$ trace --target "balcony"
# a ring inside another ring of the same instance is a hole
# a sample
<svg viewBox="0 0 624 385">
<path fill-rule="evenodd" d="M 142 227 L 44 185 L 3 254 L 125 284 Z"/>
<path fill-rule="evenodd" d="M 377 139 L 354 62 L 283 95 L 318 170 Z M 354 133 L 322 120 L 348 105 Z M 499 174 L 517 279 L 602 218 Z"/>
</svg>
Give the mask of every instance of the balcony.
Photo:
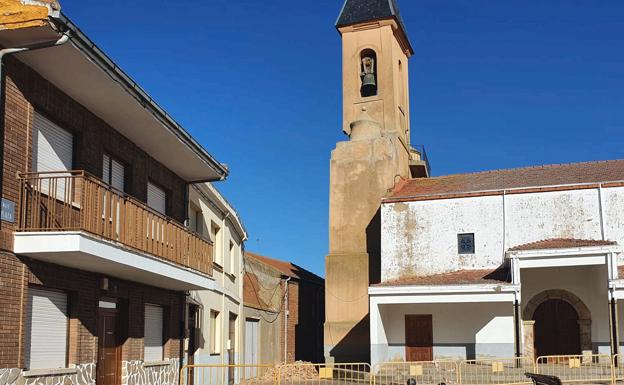
<svg viewBox="0 0 624 385">
<path fill-rule="evenodd" d="M 410 159 L 409 163 L 410 173 L 412 178 L 422 178 L 431 176 L 431 170 L 430 165 L 424 145 L 413 145 L 410 150 Z"/>
<path fill-rule="evenodd" d="M 153 210 L 138 200 L 119 191 L 83 171 L 63 171 L 64 172 L 28 173 L 20 175 L 21 188 L 18 225 L 15 234 L 14 252 L 31 258 L 169 289 L 178 290 L 209 289 L 213 287 L 212 272 L 213 247 L 211 242 L 192 232 L 172 219 Z"/>
</svg>

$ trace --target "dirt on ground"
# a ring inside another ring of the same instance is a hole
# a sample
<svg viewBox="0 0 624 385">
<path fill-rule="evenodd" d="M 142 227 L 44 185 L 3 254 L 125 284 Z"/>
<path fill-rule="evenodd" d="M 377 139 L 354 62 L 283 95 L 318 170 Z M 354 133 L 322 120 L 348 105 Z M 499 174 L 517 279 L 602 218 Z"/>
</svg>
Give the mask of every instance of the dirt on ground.
<svg viewBox="0 0 624 385">
<path fill-rule="evenodd" d="M 287 381 L 288 383 L 318 379 L 319 375 L 314 365 L 309 362 L 299 361 L 294 362 L 294 363 L 282 366 L 276 366 L 265 370 L 262 374 L 255 378 L 241 381 L 241 384 L 246 385 L 257 385 L 272 384 L 279 375 L 282 379 L 282 382 Z"/>
</svg>

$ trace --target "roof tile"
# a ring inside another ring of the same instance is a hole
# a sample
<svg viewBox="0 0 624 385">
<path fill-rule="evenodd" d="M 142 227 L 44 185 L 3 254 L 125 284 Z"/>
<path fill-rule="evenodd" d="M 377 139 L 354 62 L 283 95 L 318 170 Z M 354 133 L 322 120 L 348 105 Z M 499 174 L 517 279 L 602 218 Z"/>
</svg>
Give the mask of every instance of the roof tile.
<svg viewBox="0 0 624 385">
<path fill-rule="evenodd" d="M 550 165 L 511 169 L 505 169 L 474 173 L 458 174 L 429 178 L 422 178 L 406 180 L 396 186 L 388 200 L 404 198 L 416 198 L 426 196 L 467 193 L 520 188 L 539 187 L 561 185 L 620 181 L 624 181 L 624 159 L 616 160 Z"/>
</svg>

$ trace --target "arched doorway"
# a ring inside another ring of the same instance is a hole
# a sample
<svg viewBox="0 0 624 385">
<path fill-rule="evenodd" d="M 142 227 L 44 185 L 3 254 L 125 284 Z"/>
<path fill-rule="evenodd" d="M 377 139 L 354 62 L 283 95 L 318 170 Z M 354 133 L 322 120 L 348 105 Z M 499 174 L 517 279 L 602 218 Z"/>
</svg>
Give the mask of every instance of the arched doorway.
<svg viewBox="0 0 624 385">
<path fill-rule="evenodd" d="M 542 291 L 527 302 L 522 313 L 522 319 L 529 322 L 523 323 L 524 337 L 524 355 L 531 357 L 542 355 L 579 354 L 585 351 L 592 351 L 591 320 L 591 312 L 581 299 L 569 291 L 556 289 Z"/>
<path fill-rule="evenodd" d="M 535 346 L 537 356 L 555 355 L 581 354 L 579 322 L 579 317 L 574 307 L 567 302 L 561 299 L 549 299 L 539 304 L 533 315 L 534 324 Z"/>
</svg>

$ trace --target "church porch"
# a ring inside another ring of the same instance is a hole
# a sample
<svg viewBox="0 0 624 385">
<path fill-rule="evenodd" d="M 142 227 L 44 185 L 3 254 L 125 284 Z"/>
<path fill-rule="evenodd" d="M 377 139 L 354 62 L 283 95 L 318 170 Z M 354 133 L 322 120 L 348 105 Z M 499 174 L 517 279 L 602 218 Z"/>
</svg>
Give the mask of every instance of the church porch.
<svg viewBox="0 0 624 385">
<path fill-rule="evenodd" d="M 515 353 L 515 337 L 514 304 L 518 295 L 519 288 L 511 285 L 491 284 L 418 286 L 414 285 L 386 286 L 382 285 L 369 287 L 370 303 L 371 363 L 394 361 L 464 360 L 498 357 L 513 357 Z"/>
</svg>

